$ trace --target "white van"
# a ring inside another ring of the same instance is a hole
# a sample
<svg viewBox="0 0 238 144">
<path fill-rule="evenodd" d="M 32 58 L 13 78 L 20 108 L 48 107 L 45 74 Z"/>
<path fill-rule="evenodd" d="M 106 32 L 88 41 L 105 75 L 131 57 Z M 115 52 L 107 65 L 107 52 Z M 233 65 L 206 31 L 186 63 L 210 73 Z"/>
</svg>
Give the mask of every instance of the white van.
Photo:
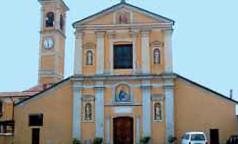
<svg viewBox="0 0 238 144">
<path fill-rule="evenodd" d="M 208 144 L 208 141 L 206 136 L 204 132 L 186 132 L 183 136 L 181 142 L 181 144 Z"/>
</svg>

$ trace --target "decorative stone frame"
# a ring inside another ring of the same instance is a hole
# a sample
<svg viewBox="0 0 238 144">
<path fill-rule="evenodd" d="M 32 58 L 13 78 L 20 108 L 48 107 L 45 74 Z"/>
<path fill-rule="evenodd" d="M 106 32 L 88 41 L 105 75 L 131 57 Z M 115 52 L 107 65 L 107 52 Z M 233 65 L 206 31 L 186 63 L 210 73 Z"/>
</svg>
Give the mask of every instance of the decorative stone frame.
<svg viewBox="0 0 238 144">
<path fill-rule="evenodd" d="M 49 28 L 54 28 L 56 23 L 56 16 L 55 12 L 51 11 L 47 11 L 46 13 L 45 11 L 44 18 L 44 28 L 51 29 Z M 48 18 L 49 14 L 53 14 L 53 26 L 47 26 L 47 24 L 46 23 L 49 17 Z"/>
<path fill-rule="evenodd" d="M 150 43 L 151 51 L 151 52 L 152 65 L 161 65 L 163 61 L 162 48 L 164 44 L 162 42 L 158 41 L 154 41 Z M 154 52 L 157 48 L 158 49 L 160 53 L 160 62 L 158 63 L 154 63 L 155 61 L 154 56 Z"/>
<path fill-rule="evenodd" d="M 82 96 L 81 100 L 82 100 L 81 114 L 82 122 L 94 122 L 95 120 L 95 97 L 93 96 Z M 85 108 L 87 104 L 91 104 L 92 108 L 92 119 L 90 120 L 86 120 L 85 115 Z"/>
<path fill-rule="evenodd" d="M 152 117 L 154 122 L 162 122 L 164 119 L 164 96 L 162 95 L 152 95 L 151 100 L 152 98 Z M 155 116 L 155 110 L 154 112 L 155 106 L 158 102 L 161 106 L 161 119 L 160 120 L 156 120 L 154 116 Z"/>
<path fill-rule="evenodd" d="M 112 38 L 109 40 L 110 48 L 110 61 L 111 59 L 110 66 L 110 73 L 113 74 L 115 70 L 116 71 L 118 71 L 113 68 L 114 66 L 113 59 L 114 47 L 115 43 L 120 42 L 124 42 L 131 43 L 132 45 L 133 59 L 133 63 L 132 67 L 133 65 L 132 69 L 127 69 L 130 70 L 135 73 L 136 71 L 136 60 L 137 56 L 136 47 L 136 39 L 134 38 L 128 38 L 124 39 L 118 38 Z"/>
<path fill-rule="evenodd" d="M 95 56 L 96 52 L 95 54 L 96 45 L 93 43 L 89 42 L 83 45 L 83 47 L 84 54 L 83 55 L 83 60 L 84 66 L 90 67 L 95 66 L 96 60 L 96 54 Z M 93 60 L 92 58 L 93 62 L 92 60 L 92 65 L 88 65 L 87 62 L 87 54 L 90 50 L 92 53 Z"/>
<path fill-rule="evenodd" d="M 113 13 L 113 24 L 120 24 L 118 23 L 117 22 L 117 15 L 121 13 L 128 13 L 129 15 L 128 23 L 126 24 L 132 24 L 133 22 L 133 12 L 124 8 L 125 9 L 122 9 Z"/>
<path fill-rule="evenodd" d="M 132 85 L 126 82 L 119 82 L 121 83 L 117 83 L 113 85 L 112 92 L 112 96 L 113 96 L 112 98 L 112 102 L 113 104 L 124 105 L 130 104 L 134 103 L 134 93 L 132 87 Z M 119 85 L 124 85 L 128 87 L 129 89 L 130 94 L 129 92 L 129 94 L 130 100 L 127 102 L 123 102 L 117 101 L 116 96 L 116 90 L 118 86 L 121 86 Z"/>
</svg>

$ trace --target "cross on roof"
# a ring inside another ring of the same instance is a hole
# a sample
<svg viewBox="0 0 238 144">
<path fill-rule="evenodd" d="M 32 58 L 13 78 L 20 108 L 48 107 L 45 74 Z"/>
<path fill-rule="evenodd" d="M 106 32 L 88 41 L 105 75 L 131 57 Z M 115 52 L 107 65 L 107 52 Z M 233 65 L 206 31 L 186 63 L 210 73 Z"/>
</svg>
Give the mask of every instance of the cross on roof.
<svg viewBox="0 0 238 144">
<path fill-rule="evenodd" d="M 121 0 L 121 3 L 126 3 L 126 0 Z"/>
</svg>

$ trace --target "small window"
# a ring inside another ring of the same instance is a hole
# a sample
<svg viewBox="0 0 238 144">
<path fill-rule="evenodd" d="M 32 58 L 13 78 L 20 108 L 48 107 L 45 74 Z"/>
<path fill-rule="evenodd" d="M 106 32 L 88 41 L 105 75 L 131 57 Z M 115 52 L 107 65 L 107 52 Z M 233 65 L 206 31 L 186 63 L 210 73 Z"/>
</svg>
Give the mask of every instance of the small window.
<svg viewBox="0 0 238 144">
<path fill-rule="evenodd" d="M 161 60 L 160 51 L 159 49 L 154 49 L 153 53 L 154 57 L 154 64 L 160 64 L 160 58 Z"/>
<path fill-rule="evenodd" d="M 132 69 L 133 67 L 133 51 L 132 44 L 124 44 L 122 45 L 114 45 L 113 59 L 114 63 L 114 69 Z"/>
<path fill-rule="evenodd" d="M 29 116 L 29 126 L 43 126 L 43 114 L 33 114 Z"/>
<path fill-rule="evenodd" d="M 46 19 L 45 23 L 46 27 L 53 27 L 54 25 L 54 13 L 52 12 L 50 12 L 46 14 Z"/>
<path fill-rule="evenodd" d="M 88 52 L 87 50 L 86 57 L 86 65 L 93 65 L 93 53 L 90 49 Z"/>
<path fill-rule="evenodd" d="M 60 28 L 63 32 L 64 28 L 64 22 L 65 24 L 64 19 L 63 15 L 60 15 Z"/>
</svg>

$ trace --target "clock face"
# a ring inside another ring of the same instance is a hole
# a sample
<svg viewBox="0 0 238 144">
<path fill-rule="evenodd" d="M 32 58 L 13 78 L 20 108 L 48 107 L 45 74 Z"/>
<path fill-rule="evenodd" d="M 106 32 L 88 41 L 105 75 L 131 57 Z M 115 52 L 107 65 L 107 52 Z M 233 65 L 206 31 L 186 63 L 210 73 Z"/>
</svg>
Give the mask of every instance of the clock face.
<svg viewBox="0 0 238 144">
<path fill-rule="evenodd" d="M 46 38 L 44 41 L 44 48 L 46 49 L 50 49 L 54 47 L 54 42 L 53 38 Z"/>
</svg>

